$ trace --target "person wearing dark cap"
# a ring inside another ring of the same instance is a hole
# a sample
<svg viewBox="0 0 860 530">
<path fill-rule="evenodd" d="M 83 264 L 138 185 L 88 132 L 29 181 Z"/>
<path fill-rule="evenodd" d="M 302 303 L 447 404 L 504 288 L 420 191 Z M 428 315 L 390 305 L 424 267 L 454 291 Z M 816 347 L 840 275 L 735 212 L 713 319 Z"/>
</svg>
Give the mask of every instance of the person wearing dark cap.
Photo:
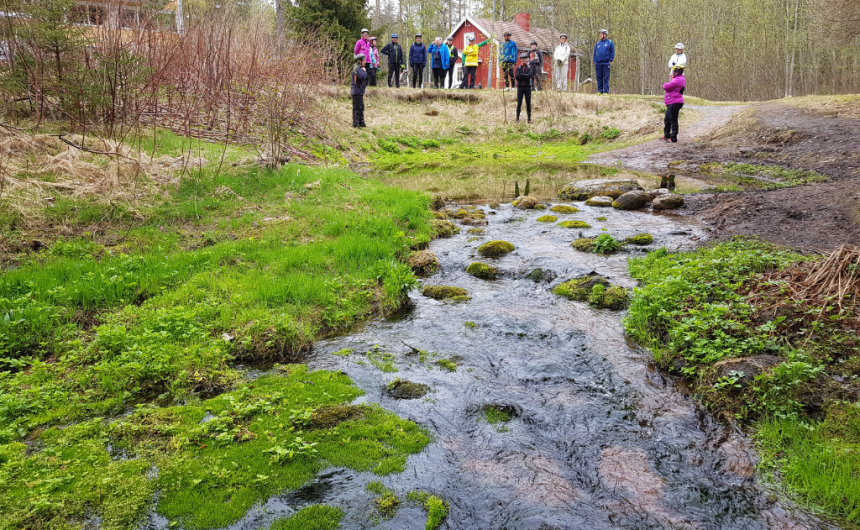
<svg viewBox="0 0 860 530">
<path fill-rule="evenodd" d="M 569 70 L 569 61 L 571 53 L 570 45 L 567 42 L 567 34 L 561 34 L 559 38 L 560 43 L 555 49 L 553 56 L 553 82 L 557 91 L 567 91 L 567 86 Z"/>
<path fill-rule="evenodd" d="M 453 78 L 455 66 L 457 60 L 459 56 L 459 51 L 454 44 L 454 40 L 453 37 L 448 37 L 446 40 L 446 45 L 449 51 L 449 58 L 448 67 L 446 71 L 448 83 L 448 88 L 451 89 L 453 85 Z"/>
<path fill-rule="evenodd" d="M 542 90 L 541 80 L 540 78 L 543 71 L 543 54 L 538 48 L 536 40 L 530 43 L 530 49 L 527 53 L 529 54 L 529 63 L 533 66 L 534 76 L 531 85 L 533 89 Z"/>
<path fill-rule="evenodd" d="M 609 94 L 609 89 L 610 67 L 614 59 L 615 53 L 614 43 L 608 39 L 608 31 L 602 28 L 599 33 L 601 39 L 595 44 L 593 55 L 593 61 L 595 65 L 595 75 L 597 82 L 598 92 L 601 94 Z"/>
<path fill-rule="evenodd" d="M 505 86 L 505 90 L 510 90 L 516 86 L 514 71 L 516 65 L 518 53 L 518 48 L 516 42 L 511 39 L 512 34 L 509 30 L 504 33 L 504 41 L 500 49 L 500 54 L 499 58 L 504 75 Z"/>
<path fill-rule="evenodd" d="M 411 46 L 409 52 L 409 65 L 412 71 L 412 88 L 421 88 L 421 83 L 423 79 L 423 71 L 426 64 L 427 56 L 427 48 L 422 42 L 422 36 L 420 33 L 415 35 L 415 41 Z"/>
<path fill-rule="evenodd" d="M 367 84 L 367 79 L 368 75 L 364 66 L 365 62 L 365 58 L 364 54 L 360 53 L 354 56 L 354 63 L 351 79 L 351 94 L 353 102 L 353 127 L 366 127 L 364 116 L 364 102 L 363 100 Z"/>
<path fill-rule="evenodd" d="M 400 75 L 401 69 L 404 65 L 404 60 L 402 48 L 398 43 L 398 34 L 391 34 L 391 41 L 384 46 L 380 53 L 388 57 L 388 74 L 387 81 L 390 88 L 392 85 L 392 77 L 397 88 L 400 88 Z"/>
<path fill-rule="evenodd" d="M 531 82 L 534 77 L 534 67 L 530 60 L 530 55 L 527 51 L 520 55 L 520 64 L 516 67 L 515 74 L 517 85 L 517 102 L 516 121 L 519 122 L 523 99 L 525 99 L 526 105 L 528 123 L 531 123 L 531 95 L 532 91 Z"/>
</svg>

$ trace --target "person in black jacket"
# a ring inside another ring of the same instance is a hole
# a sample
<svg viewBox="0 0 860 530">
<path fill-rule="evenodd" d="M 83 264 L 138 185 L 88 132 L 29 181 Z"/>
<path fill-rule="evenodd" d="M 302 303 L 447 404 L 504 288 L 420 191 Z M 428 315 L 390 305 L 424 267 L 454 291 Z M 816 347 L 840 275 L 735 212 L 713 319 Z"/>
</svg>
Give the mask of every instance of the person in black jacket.
<svg viewBox="0 0 860 530">
<path fill-rule="evenodd" d="M 406 67 L 405 66 L 402 48 L 398 43 L 398 34 L 391 34 L 391 41 L 384 46 L 380 53 L 388 57 L 388 74 L 387 81 L 390 88 L 392 85 L 392 77 L 397 88 L 400 88 L 400 75 L 401 69 Z"/>
<path fill-rule="evenodd" d="M 351 78 L 351 88 L 350 90 L 353 102 L 353 127 L 366 127 L 364 116 L 364 96 L 368 80 L 368 75 L 364 65 L 365 56 L 362 52 L 354 56 L 355 63 Z"/>
<path fill-rule="evenodd" d="M 534 68 L 530 61 L 530 55 L 527 51 L 520 55 L 520 62 L 515 71 L 515 76 L 517 88 L 517 102 L 516 121 L 519 122 L 523 99 L 525 99 L 526 105 L 528 123 L 531 123 L 531 82 L 534 77 Z"/>
<path fill-rule="evenodd" d="M 453 84 L 454 71 L 456 62 L 459 56 L 459 51 L 454 45 L 454 41 L 452 37 L 448 37 L 446 43 L 446 44 L 449 49 L 450 58 L 449 59 L 449 67 L 447 70 L 448 88 L 451 89 Z"/>
<path fill-rule="evenodd" d="M 538 48 L 536 41 L 532 41 L 530 44 L 530 50 L 528 51 L 529 57 L 529 63 L 533 68 L 534 72 L 534 76 L 531 83 L 532 88 L 538 90 L 542 90 L 541 79 L 541 74 L 543 70 L 543 54 Z"/>
</svg>

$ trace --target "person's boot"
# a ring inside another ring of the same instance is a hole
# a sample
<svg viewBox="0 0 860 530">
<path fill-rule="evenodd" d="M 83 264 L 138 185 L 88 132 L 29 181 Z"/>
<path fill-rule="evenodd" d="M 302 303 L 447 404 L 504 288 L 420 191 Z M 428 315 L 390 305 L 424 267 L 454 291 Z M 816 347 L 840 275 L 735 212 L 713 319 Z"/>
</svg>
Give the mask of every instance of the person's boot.
<svg viewBox="0 0 860 530">
<path fill-rule="evenodd" d="M 675 175 L 671 174 L 668 177 L 668 187 L 669 191 L 674 191 L 676 186 L 675 181 Z"/>
<path fill-rule="evenodd" d="M 668 188 L 668 176 L 664 175 L 665 176 L 661 176 L 661 180 L 660 187 L 661 189 L 665 189 Z"/>
</svg>

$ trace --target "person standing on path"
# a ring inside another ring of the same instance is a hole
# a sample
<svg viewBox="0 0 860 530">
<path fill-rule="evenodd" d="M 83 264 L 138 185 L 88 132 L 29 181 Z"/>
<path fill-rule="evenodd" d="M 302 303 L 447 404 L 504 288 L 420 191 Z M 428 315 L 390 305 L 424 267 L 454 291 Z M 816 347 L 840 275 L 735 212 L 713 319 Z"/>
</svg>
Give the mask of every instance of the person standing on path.
<svg viewBox="0 0 860 530">
<path fill-rule="evenodd" d="M 682 66 L 674 66 L 671 76 L 671 80 L 662 86 L 665 92 L 664 101 L 667 108 L 664 120 L 664 141 L 674 143 L 678 141 L 677 137 L 679 127 L 678 120 L 680 111 L 684 104 L 685 79 L 684 74 L 685 68 Z"/>
<path fill-rule="evenodd" d="M 536 40 L 530 43 L 530 50 L 528 51 L 529 57 L 529 61 L 533 68 L 534 77 L 531 82 L 532 89 L 542 90 L 541 80 L 540 78 L 543 71 L 543 53 L 538 48 Z"/>
<path fill-rule="evenodd" d="M 454 41 L 453 37 L 447 37 L 446 45 L 449 51 L 449 65 L 446 71 L 448 84 L 448 88 L 452 89 L 454 73 L 456 62 L 459 56 L 459 51 L 454 45 Z"/>
<path fill-rule="evenodd" d="M 517 62 L 518 50 L 517 44 L 511 38 L 512 34 L 509 30 L 504 33 L 504 41 L 500 49 L 499 58 L 503 72 L 506 91 L 513 89 L 516 85 L 514 70 Z"/>
<path fill-rule="evenodd" d="M 364 65 L 365 71 L 367 73 L 370 69 L 370 55 L 369 30 L 365 28 L 361 30 L 361 38 L 356 43 L 354 49 L 354 56 L 362 55 L 366 61 Z"/>
<path fill-rule="evenodd" d="M 400 88 L 400 76 L 401 70 L 404 66 L 404 60 L 402 48 L 398 43 L 398 34 L 392 34 L 390 42 L 384 46 L 380 53 L 387 56 L 388 60 L 388 72 L 387 81 L 388 87 L 392 87 L 392 77 L 397 88 Z"/>
<path fill-rule="evenodd" d="M 434 89 L 444 88 L 445 73 L 448 67 L 449 61 L 449 52 L 447 46 L 444 45 L 441 37 L 436 37 L 433 44 L 428 47 L 427 51 L 430 56 L 430 69 L 432 69 Z"/>
<path fill-rule="evenodd" d="M 595 75 L 598 87 L 598 93 L 603 94 L 609 94 L 610 65 L 614 61 L 615 53 L 614 43 L 608 39 L 608 30 L 602 28 L 599 33 L 601 39 L 595 44 L 593 55 L 593 61 L 595 65 Z"/>
<path fill-rule="evenodd" d="M 684 51 L 685 47 L 683 43 L 677 43 L 675 46 L 675 53 L 670 59 L 668 65 L 670 72 L 676 66 L 686 67 L 687 61 L 687 57 Z"/>
<path fill-rule="evenodd" d="M 420 88 L 423 80 L 423 72 L 426 64 L 427 48 L 422 41 L 422 36 L 420 33 L 415 35 L 415 41 L 411 46 L 409 52 L 409 66 L 412 70 L 412 88 Z"/>
<path fill-rule="evenodd" d="M 377 73 L 380 67 L 379 56 L 379 52 L 377 46 L 377 41 L 376 37 L 369 37 L 370 51 L 370 60 L 371 68 L 368 72 L 369 86 L 376 87 L 377 85 Z"/>
<path fill-rule="evenodd" d="M 463 81 L 460 87 L 462 89 L 474 89 L 475 85 L 478 62 L 479 49 L 490 42 L 488 39 L 479 44 L 475 44 L 475 37 L 471 34 L 467 39 L 467 45 L 464 49 L 462 55 L 462 60 L 464 67 L 464 72 Z"/>
<path fill-rule="evenodd" d="M 515 76 L 517 83 L 517 100 L 516 121 L 519 122 L 523 99 L 525 99 L 526 105 L 528 123 L 531 123 L 531 95 L 532 91 L 531 82 L 534 78 L 534 66 L 530 59 L 530 53 L 524 52 L 520 57 L 520 64 L 515 71 Z"/>
<path fill-rule="evenodd" d="M 364 96 L 367 83 L 367 73 L 364 66 L 365 62 L 365 56 L 359 53 L 354 56 L 354 65 L 351 80 L 351 90 L 353 113 L 353 128 L 366 127 L 364 116 Z"/>
<path fill-rule="evenodd" d="M 569 70 L 569 62 L 571 51 L 570 46 L 567 42 L 567 34 L 561 34 L 559 38 L 559 44 L 554 51 L 553 56 L 553 83 L 557 91 L 567 91 L 568 76 Z"/>
</svg>

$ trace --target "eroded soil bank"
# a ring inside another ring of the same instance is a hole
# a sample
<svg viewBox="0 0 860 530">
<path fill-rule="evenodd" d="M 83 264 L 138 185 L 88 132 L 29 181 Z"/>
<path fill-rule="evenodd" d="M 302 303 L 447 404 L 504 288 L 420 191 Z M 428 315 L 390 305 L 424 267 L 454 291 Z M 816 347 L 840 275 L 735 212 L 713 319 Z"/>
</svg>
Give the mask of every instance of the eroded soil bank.
<svg viewBox="0 0 860 530">
<path fill-rule="evenodd" d="M 779 166 L 789 169 L 813 170 L 828 177 L 830 181 L 781 189 L 735 193 L 700 193 L 689 196 L 683 213 L 692 215 L 714 228 L 712 239 L 725 240 L 734 235 L 758 236 L 773 242 L 799 248 L 826 250 L 844 244 L 860 244 L 860 226 L 857 221 L 860 209 L 860 128 L 857 98 L 791 98 L 743 107 L 720 106 L 695 108 L 704 114 L 701 121 L 682 131 L 679 144 L 654 142 L 590 157 L 590 162 L 664 174 L 670 172 L 695 172 L 708 165 L 730 163 Z"/>
</svg>

